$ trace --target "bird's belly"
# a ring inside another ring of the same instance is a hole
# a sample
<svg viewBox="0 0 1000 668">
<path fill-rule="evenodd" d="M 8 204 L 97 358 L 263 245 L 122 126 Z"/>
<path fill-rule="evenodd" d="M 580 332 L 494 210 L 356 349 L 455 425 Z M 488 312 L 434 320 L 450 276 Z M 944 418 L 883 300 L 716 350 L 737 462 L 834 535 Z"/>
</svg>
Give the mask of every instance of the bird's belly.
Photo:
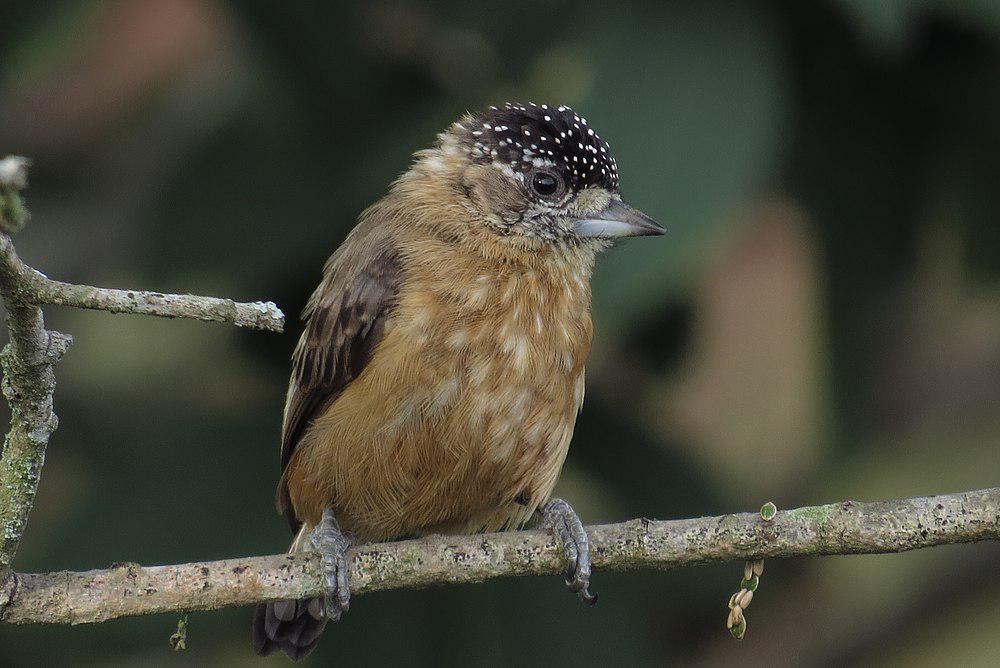
<svg viewBox="0 0 1000 668">
<path fill-rule="evenodd" d="M 385 334 L 364 370 L 325 412 L 315 420 L 298 447 L 286 474 L 296 516 L 311 524 L 331 505 L 343 525 L 366 541 L 423 533 L 492 530 L 523 523 L 550 494 L 564 462 L 584 390 L 584 362 L 590 343 L 589 292 L 581 276 L 522 272 L 494 275 L 476 270 L 469 281 L 441 281 L 438 272 L 429 277 L 412 276 Z"/>
<path fill-rule="evenodd" d="M 323 417 L 317 420 L 301 447 L 290 475 L 301 477 L 291 485 L 297 515 L 310 521 L 332 504 L 343 526 L 365 540 L 380 540 L 409 535 L 497 530 L 523 524 L 552 491 L 564 461 L 583 394 L 583 369 L 559 364 L 515 367 L 491 351 L 465 351 L 444 363 L 440 357 L 431 364 L 394 363 L 388 354 L 356 380 Z"/>
<path fill-rule="evenodd" d="M 410 453 L 412 457 L 400 457 L 401 469 L 414 480 L 413 492 L 407 499 L 406 515 L 423 526 L 417 533 L 429 531 L 450 532 L 492 531 L 523 524 L 552 491 L 568 451 L 578 408 L 573 398 L 574 386 L 556 373 L 549 382 L 532 382 L 531 378 L 508 378 L 502 387 L 477 385 L 477 370 L 474 365 L 468 369 L 462 384 L 463 390 L 450 408 L 426 421 L 427 433 L 418 433 L 412 447 L 401 447 L 400 453 Z"/>
</svg>

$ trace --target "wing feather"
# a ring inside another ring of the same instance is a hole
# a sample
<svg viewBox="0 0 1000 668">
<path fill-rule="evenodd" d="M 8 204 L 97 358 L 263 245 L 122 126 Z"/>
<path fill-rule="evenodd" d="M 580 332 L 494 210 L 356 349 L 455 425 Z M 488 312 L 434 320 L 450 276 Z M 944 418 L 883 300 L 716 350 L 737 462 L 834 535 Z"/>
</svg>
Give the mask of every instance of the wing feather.
<svg viewBox="0 0 1000 668">
<path fill-rule="evenodd" d="M 306 325 L 293 354 L 293 369 L 286 401 L 282 432 L 281 461 L 282 476 L 279 482 L 276 504 L 284 513 L 294 531 L 300 524 L 291 505 L 285 474 L 297 446 L 315 417 L 323 413 L 363 370 L 385 332 L 392 310 L 396 303 L 402 273 L 399 255 L 392 242 L 377 225 L 363 223 L 354 230 L 325 266 L 323 280 L 311 297 L 303 313 Z"/>
</svg>

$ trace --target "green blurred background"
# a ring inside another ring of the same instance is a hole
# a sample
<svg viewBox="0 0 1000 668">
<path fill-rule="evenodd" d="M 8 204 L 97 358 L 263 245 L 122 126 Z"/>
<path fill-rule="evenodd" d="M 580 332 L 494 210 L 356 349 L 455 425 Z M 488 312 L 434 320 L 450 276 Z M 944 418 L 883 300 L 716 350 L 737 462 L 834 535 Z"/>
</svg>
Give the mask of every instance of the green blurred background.
<svg viewBox="0 0 1000 668">
<path fill-rule="evenodd" d="M 127 559 L 152 564 L 280 552 L 290 539 L 272 504 L 281 409 L 298 314 L 331 250 L 418 150 L 464 111 L 509 99 L 572 104 L 614 145 L 626 198 L 669 227 L 662 239 L 626 242 L 603 257 L 594 281 L 596 332 L 585 405 L 559 489 L 589 522 L 690 516 L 853 499 L 879 499 L 995 486 L 1000 476 L 1000 3 L 995 0 L 709 0 L 647 4 L 532 2 L 373 2 L 353 5 L 195 0 L 7 2 L 0 18 L 0 152 L 28 155 L 36 162 L 28 201 L 35 220 L 17 239 L 22 257 L 53 277 L 75 282 L 277 301 L 291 317 L 282 336 L 215 325 L 49 308 L 49 324 L 77 339 L 58 372 L 57 409 L 61 419 L 18 561 L 21 571 L 96 568 Z M 310 663 L 434 665 L 995 665 L 1000 651 L 998 545 L 984 544 L 877 557 L 846 557 L 768 562 L 742 644 L 725 633 L 726 602 L 741 578 L 741 563 L 669 573 L 596 574 L 600 605 L 584 609 L 556 577 L 366 596 L 328 633 Z M 174 654 L 168 644 L 176 614 L 78 627 L 0 628 L 0 665 L 254 665 L 249 644 L 250 609 L 191 614 L 187 651 Z"/>
</svg>

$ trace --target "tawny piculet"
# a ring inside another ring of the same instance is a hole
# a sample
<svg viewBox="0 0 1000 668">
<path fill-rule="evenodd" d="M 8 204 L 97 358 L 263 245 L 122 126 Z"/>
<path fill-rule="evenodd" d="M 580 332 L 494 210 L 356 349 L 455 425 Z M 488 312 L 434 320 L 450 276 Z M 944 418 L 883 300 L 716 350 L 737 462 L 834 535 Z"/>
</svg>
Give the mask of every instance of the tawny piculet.
<svg viewBox="0 0 1000 668">
<path fill-rule="evenodd" d="M 663 234 L 662 227 L 620 200 L 617 166 L 607 143 L 573 110 L 565 106 L 507 104 L 462 118 L 439 136 L 433 148 L 416 153 L 413 166 L 392 185 L 387 195 L 368 209 L 325 266 L 323 278 L 304 311 L 305 329 L 296 348 L 284 414 L 277 504 L 297 534 L 290 550 L 322 552 L 328 592 L 323 599 L 273 602 L 258 608 L 254 624 L 254 648 L 262 656 L 280 650 L 296 660 L 312 650 L 327 620 L 337 620 L 349 604 L 346 551 L 351 544 L 436 533 L 469 533 L 519 527 L 536 515 L 559 536 L 569 562 L 567 584 L 591 602 L 588 540 L 581 521 L 566 502 L 549 498 L 561 471 L 584 396 L 584 369 L 592 334 L 589 281 L 596 255 L 618 237 Z"/>
</svg>

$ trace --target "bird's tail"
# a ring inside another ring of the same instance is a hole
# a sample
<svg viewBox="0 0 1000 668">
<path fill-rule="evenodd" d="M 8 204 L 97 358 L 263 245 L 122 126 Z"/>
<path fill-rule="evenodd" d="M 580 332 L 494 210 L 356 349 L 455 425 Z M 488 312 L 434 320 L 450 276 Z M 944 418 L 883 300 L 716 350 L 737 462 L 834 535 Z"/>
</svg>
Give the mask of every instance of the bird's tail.
<svg viewBox="0 0 1000 668">
<path fill-rule="evenodd" d="M 260 656 L 266 656 L 281 650 L 291 659 L 298 660 L 308 655 L 315 647 L 327 622 L 323 599 L 304 599 L 275 601 L 260 605 L 256 609 L 252 629 L 252 641 L 255 652 Z M 290 552 L 302 551 L 308 544 L 308 536 L 305 524 L 291 545 Z"/>
</svg>

